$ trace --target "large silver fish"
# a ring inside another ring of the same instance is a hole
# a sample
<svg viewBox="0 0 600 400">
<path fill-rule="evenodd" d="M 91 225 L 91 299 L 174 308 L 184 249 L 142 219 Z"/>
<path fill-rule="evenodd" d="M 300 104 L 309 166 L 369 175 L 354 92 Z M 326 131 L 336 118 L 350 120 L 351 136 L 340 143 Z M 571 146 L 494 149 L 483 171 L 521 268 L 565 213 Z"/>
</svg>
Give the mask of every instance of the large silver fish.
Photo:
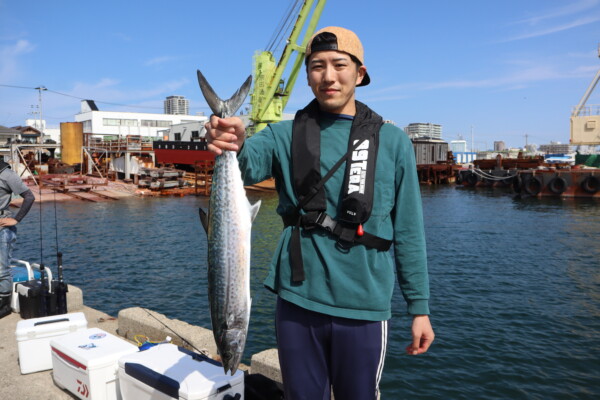
<svg viewBox="0 0 600 400">
<path fill-rule="evenodd" d="M 235 374 L 243 354 L 247 335 L 251 306 L 250 283 L 251 226 L 260 206 L 260 201 L 251 206 L 245 192 L 235 151 L 226 151 L 216 157 L 212 183 L 208 215 L 200 208 L 200 216 L 208 238 L 208 288 L 212 328 L 217 348 L 222 361 L 225 373 L 231 370 L 231 375 Z M 220 100 L 199 70 L 198 79 L 203 95 L 215 115 L 225 118 L 233 115 L 241 105 L 250 89 L 251 77 L 249 77 L 239 90 L 227 101 Z"/>
</svg>

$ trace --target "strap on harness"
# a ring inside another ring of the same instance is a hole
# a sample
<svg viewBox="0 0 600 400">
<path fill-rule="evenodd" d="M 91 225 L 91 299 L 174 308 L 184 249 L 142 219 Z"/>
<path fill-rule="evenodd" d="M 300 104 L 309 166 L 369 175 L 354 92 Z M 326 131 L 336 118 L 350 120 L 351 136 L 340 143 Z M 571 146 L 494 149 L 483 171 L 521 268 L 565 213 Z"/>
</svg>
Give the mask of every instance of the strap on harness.
<svg viewBox="0 0 600 400">
<path fill-rule="evenodd" d="M 364 232 L 360 235 L 355 234 L 357 226 L 351 226 L 336 221 L 323 211 L 312 211 L 301 215 L 302 208 L 306 204 L 322 189 L 324 185 L 346 160 L 354 150 L 360 146 L 364 139 L 352 146 L 345 155 L 341 157 L 322 179 L 316 185 L 311 188 L 310 193 L 301 199 L 293 214 L 291 215 L 282 216 L 285 227 L 293 226 L 290 247 L 290 258 L 292 273 L 292 282 L 299 283 L 305 280 L 305 275 L 302 258 L 300 236 L 300 227 L 309 230 L 319 227 L 327 231 L 338 238 L 337 243 L 344 247 L 357 243 L 382 251 L 386 251 L 390 248 L 392 241 Z"/>
</svg>

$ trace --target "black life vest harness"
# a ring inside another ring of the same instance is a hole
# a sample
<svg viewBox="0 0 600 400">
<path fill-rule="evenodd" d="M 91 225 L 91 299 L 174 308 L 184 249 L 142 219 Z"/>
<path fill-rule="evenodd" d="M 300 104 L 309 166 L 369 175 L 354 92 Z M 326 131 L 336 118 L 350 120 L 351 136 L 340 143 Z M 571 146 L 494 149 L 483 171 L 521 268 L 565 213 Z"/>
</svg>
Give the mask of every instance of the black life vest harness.
<svg viewBox="0 0 600 400">
<path fill-rule="evenodd" d="M 5 169 L 10 168 L 10 164 L 6 163 L 3 159 L 1 160 L 0 161 L 0 173 L 4 171 Z"/>
<path fill-rule="evenodd" d="M 346 248 L 355 244 L 360 244 L 382 251 L 387 251 L 393 242 L 365 232 L 361 226 L 370 216 L 373 204 L 373 199 L 376 161 L 379 142 L 379 131 L 383 123 L 382 118 L 364 104 L 356 101 L 356 110 L 351 129 L 347 152 L 328 172 L 322 179 L 320 171 L 320 142 L 319 105 L 315 99 L 308 106 L 296 113 L 292 133 L 292 166 L 294 191 L 299 203 L 292 214 L 282 216 L 285 227 L 293 226 L 290 248 L 290 258 L 293 283 L 300 283 L 305 279 L 300 240 L 300 228 L 309 231 L 316 228 L 324 229 L 337 239 L 336 245 Z M 324 188 L 325 183 L 346 160 L 346 167 L 340 208 L 337 220 L 326 214 L 326 196 Z"/>
</svg>

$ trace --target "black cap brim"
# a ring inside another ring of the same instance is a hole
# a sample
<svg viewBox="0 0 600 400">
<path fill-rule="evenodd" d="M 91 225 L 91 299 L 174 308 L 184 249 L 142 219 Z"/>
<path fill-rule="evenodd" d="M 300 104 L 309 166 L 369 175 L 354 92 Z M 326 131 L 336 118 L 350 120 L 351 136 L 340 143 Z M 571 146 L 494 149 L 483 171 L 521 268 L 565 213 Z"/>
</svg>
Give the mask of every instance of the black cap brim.
<svg viewBox="0 0 600 400">
<path fill-rule="evenodd" d="M 357 85 L 357 87 L 367 86 L 371 81 L 370 78 L 369 74 L 366 71 L 365 74 L 360 84 Z"/>
</svg>

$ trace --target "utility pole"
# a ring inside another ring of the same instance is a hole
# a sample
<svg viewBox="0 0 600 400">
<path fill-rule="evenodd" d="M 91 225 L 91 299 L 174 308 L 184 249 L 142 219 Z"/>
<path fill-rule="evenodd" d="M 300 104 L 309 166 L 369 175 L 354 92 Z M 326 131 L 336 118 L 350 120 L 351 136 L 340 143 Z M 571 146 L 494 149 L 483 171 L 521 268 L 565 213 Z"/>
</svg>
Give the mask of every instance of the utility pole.
<svg viewBox="0 0 600 400">
<path fill-rule="evenodd" d="M 46 91 L 48 89 L 44 86 L 40 86 L 34 89 L 38 90 L 39 96 L 39 112 L 40 122 L 39 124 L 40 136 L 38 139 L 38 144 L 42 142 L 43 133 L 43 129 L 42 125 L 43 121 L 42 108 L 42 91 Z"/>
<path fill-rule="evenodd" d="M 473 127 L 471 124 L 471 152 L 474 152 L 474 142 L 473 131 Z"/>
</svg>

